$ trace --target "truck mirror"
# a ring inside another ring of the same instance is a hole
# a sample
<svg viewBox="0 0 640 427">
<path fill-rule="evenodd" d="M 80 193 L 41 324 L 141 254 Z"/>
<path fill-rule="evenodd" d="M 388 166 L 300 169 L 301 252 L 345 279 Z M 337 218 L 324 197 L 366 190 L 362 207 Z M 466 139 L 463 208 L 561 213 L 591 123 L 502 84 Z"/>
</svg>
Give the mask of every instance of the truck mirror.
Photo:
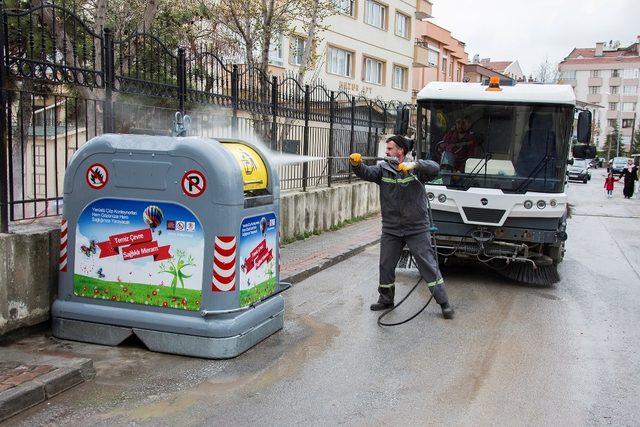
<svg viewBox="0 0 640 427">
<path fill-rule="evenodd" d="M 410 111 L 408 107 L 404 105 L 397 108 L 396 122 L 394 128 L 394 134 L 399 135 L 406 135 L 408 130 L 409 122 L 409 115 Z"/>
<path fill-rule="evenodd" d="M 592 115 L 589 110 L 584 110 L 579 113 L 578 117 L 577 128 L 577 136 L 578 142 L 585 144 L 589 144 L 591 137 L 591 127 Z"/>
<path fill-rule="evenodd" d="M 596 154 L 596 150 L 595 146 L 591 145 L 582 144 L 578 144 L 572 147 L 572 154 L 574 158 L 585 159 L 590 159 L 594 158 Z"/>
</svg>

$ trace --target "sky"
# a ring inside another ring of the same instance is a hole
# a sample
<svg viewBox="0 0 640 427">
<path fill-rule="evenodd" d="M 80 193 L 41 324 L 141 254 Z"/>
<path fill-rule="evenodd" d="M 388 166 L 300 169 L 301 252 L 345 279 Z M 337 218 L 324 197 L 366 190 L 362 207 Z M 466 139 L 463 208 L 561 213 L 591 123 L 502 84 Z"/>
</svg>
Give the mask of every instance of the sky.
<svg viewBox="0 0 640 427">
<path fill-rule="evenodd" d="M 493 61 L 517 59 L 526 75 L 535 74 L 547 57 L 550 62 L 556 64 L 569 54 L 574 47 L 594 47 L 597 41 L 619 40 L 624 47 L 636 41 L 636 36 L 640 35 L 640 0 L 512 0 L 508 2 L 491 2 L 475 0 L 431 0 L 433 4 L 433 17 L 430 21 L 451 31 L 453 37 L 465 42 L 470 61 L 477 52 L 481 58 L 489 58 Z"/>
</svg>

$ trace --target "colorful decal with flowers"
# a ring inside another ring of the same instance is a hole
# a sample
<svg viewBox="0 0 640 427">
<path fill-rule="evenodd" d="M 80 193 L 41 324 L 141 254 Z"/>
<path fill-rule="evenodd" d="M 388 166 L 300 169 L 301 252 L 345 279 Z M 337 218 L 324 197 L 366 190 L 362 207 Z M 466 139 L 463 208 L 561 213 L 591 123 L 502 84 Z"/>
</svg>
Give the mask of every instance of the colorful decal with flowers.
<svg viewBox="0 0 640 427">
<path fill-rule="evenodd" d="M 111 199 L 102 199 L 93 202 L 84 209 L 78 220 L 75 237 L 74 276 L 74 294 L 80 297 L 195 311 L 200 309 L 204 247 L 203 231 L 199 221 L 192 213 L 183 207 L 169 203 Z"/>
<path fill-rule="evenodd" d="M 277 241 L 277 227 L 275 213 L 269 213 L 244 219 L 241 225 L 239 247 L 238 252 L 241 264 L 239 284 L 239 290 L 240 306 L 244 307 L 273 294 L 276 288 L 276 266 L 275 253 Z"/>
</svg>

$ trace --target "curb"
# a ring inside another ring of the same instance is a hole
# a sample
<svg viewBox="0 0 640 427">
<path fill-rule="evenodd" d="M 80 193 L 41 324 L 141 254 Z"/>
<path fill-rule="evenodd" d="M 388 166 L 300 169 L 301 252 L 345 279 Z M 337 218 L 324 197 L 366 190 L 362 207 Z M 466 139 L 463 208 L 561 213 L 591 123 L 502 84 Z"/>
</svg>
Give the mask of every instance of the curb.
<svg viewBox="0 0 640 427">
<path fill-rule="evenodd" d="M 70 367 L 59 367 L 48 373 L 38 376 L 32 380 L 0 393 L 0 422 L 5 421 L 11 417 L 20 413 L 57 395 L 92 378 L 95 374 L 93 367 L 92 361 L 88 359 L 81 359 L 78 366 Z"/>
<path fill-rule="evenodd" d="M 379 237 L 378 239 L 365 243 L 335 256 L 316 265 L 301 271 L 293 273 L 280 279 L 283 282 L 287 282 L 293 284 L 300 282 L 310 277 L 315 274 L 362 252 L 368 247 L 379 243 L 380 239 Z"/>
</svg>

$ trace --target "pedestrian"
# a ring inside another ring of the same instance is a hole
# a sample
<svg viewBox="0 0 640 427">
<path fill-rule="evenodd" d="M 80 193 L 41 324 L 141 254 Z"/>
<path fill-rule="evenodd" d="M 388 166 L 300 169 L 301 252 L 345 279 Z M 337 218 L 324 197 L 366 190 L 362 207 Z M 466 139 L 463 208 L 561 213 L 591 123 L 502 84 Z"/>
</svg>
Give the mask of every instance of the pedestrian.
<svg viewBox="0 0 640 427">
<path fill-rule="evenodd" d="M 431 244 L 431 236 L 428 229 L 429 223 L 427 194 L 423 183 L 438 175 L 439 165 L 431 160 L 418 160 L 414 162 L 405 162 L 405 158 L 411 147 L 411 141 L 399 135 L 394 135 L 386 140 L 386 157 L 397 159 L 398 163 L 385 161 L 373 166 L 364 165 L 360 153 L 350 154 L 350 162 L 356 175 L 362 179 L 379 184 L 382 219 L 382 231 L 380 246 L 378 301 L 370 306 L 371 310 L 377 311 L 392 308 L 394 304 L 395 288 L 395 269 L 406 243 L 417 265 L 419 271 L 435 300 L 440 305 L 444 319 L 452 319 L 455 312 L 449 303 L 442 276 L 438 264 L 437 256 Z"/>
<path fill-rule="evenodd" d="M 623 192 L 625 199 L 629 199 L 633 196 L 635 183 L 638 179 L 638 167 L 634 165 L 633 159 L 628 159 L 627 164 L 620 175 L 620 179 L 624 177 L 624 183 Z"/>
<path fill-rule="evenodd" d="M 609 173 L 604 182 L 604 187 L 606 191 L 607 195 L 607 198 L 613 198 L 614 182 L 616 182 L 620 180 L 616 178 L 615 178 L 612 173 Z"/>
</svg>

